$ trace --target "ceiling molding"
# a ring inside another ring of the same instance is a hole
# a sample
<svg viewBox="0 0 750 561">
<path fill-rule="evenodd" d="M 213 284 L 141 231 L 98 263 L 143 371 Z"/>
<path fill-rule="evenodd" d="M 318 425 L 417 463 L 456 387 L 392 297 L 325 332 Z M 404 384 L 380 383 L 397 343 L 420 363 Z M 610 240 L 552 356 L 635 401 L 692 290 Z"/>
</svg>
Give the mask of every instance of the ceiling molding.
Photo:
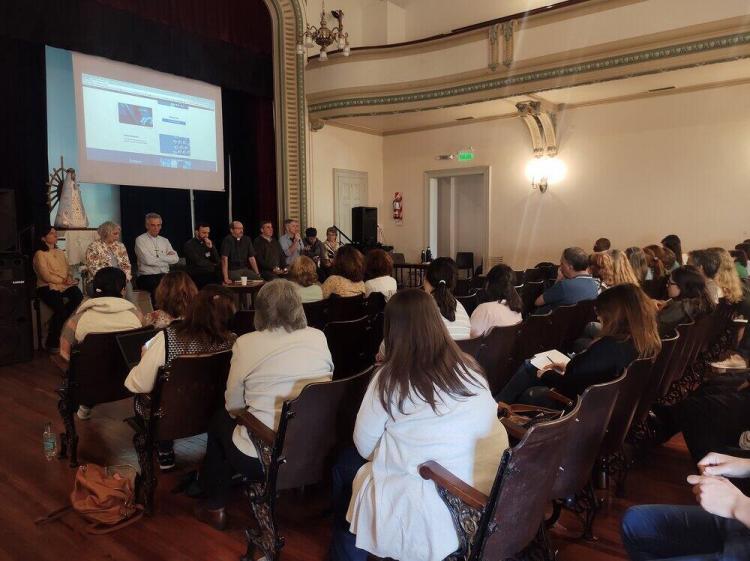
<svg viewBox="0 0 750 561">
<path fill-rule="evenodd" d="M 343 99 L 308 105 L 309 112 L 319 117 L 330 118 L 423 110 L 430 107 L 442 107 L 462 104 L 472 101 L 485 101 L 546 90 L 600 82 L 706 64 L 750 57 L 750 30 L 745 32 L 687 42 L 529 72 L 468 84 L 426 91 Z"/>
</svg>

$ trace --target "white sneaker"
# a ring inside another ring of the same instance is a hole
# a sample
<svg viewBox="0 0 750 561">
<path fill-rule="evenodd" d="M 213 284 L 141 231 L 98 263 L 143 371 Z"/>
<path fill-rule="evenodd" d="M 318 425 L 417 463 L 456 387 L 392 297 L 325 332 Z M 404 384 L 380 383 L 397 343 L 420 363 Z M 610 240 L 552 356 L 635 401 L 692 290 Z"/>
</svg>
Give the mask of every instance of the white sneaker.
<svg viewBox="0 0 750 561">
<path fill-rule="evenodd" d="M 722 370 L 741 369 L 745 369 L 748 367 L 747 362 L 743 357 L 734 353 L 726 359 L 722 361 L 714 362 L 710 363 L 711 367 Z"/>
<path fill-rule="evenodd" d="M 81 405 L 78 410 L 77 413 L 78 418 L 82 420 L 86 420 L 90 419 L 91 415 L 92 408 L 90 407 L 85 406 Z"/>
</svg>

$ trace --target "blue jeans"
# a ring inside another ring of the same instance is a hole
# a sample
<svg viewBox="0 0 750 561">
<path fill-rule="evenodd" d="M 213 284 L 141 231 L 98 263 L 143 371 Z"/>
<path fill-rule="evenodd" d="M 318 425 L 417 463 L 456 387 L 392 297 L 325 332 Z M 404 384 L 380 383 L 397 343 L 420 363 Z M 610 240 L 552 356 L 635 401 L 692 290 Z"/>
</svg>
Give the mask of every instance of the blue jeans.
<svg viewBox="0 0 750 561">
<path fill-rule="evenodd" d="M 538 369 L 531 364 L 529 360 L 525 360 L 523 363 L 500 392 L 494 396 L 495 400 L 510 404 L 518 403 L 553 408 L 560 408 L 560 404 L 548 398 L 546 395 L 549 390 L 541 381 L 537 376 Z"/>
<path fill-rule="evenodd" d="M 724 518 L 708 513 L 699 506 L 643 505 L 630 508 L 624 515 L 622 523 L 622 537 L 624 545 L 632 561 L 668 560 L 673 561 L 740 561 L 750 559 L 750 530 L 738 521 Z"/>
<path fill-rule="evenodd" d="M 332 540 L 329 550 L 329 561 L 367 561 L 368 553 L 355 546 L 356 536 L 349 531 L 350 524 L 346 519 L 346 515 L 352 495 L 352 483 L 358 471 L 366 462 L 357 452 L 354 447 L 349 447 L 341 452 L 333 468 L 332 492 L 333 496 L 333 525 Z"/>
</svg>

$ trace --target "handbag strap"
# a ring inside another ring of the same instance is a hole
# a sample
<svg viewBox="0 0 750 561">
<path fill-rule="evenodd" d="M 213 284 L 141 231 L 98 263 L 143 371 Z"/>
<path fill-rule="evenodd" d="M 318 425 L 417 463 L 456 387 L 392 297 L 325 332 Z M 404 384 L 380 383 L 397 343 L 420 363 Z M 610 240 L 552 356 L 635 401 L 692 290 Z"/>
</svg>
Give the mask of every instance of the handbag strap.
<svg viewBox="0 0 750 561">
<path fill-rule="evenodd" d="M 72 504 L 67 505 L 62 507 L 51 512 L 47 516 L 40 517 L 34 520 L 34 524 L 38 525 L 42 525 L 56 520 L 60 518 L 73 509 Z"/>
<path fill-rule="evenodd" d="M 100 535 L 110 533 L 128 526 L 138 521 L 144 515 L 144 507 L 141 505 L 135 505 L 136 512 L 128 518 L 114 525 L 102 525 L 98 523 L 91 523 L 86 527 L 86 531 L 91 534 Z"/>
</svg>

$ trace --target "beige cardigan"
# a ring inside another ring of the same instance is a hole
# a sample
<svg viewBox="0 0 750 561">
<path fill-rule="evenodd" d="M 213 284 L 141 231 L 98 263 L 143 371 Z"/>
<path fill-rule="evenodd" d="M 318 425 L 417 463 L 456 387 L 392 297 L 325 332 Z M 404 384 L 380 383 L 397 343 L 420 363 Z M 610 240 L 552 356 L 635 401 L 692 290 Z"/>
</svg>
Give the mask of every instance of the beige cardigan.
<svg viewBox="0 0 750 561">
<path fill-rule="evenodd" d="M 33 259 L 33 267 L 37 277 L 36 287 L 49 286 L 50 289 L 62 292 L 66 290 L 70 286 L 65 282 L 71 278 L 69 265 L 64 252 L 57 248 L 53 248 L 46 251 L 39 250 L 35 253 Z"/>
</svg>

